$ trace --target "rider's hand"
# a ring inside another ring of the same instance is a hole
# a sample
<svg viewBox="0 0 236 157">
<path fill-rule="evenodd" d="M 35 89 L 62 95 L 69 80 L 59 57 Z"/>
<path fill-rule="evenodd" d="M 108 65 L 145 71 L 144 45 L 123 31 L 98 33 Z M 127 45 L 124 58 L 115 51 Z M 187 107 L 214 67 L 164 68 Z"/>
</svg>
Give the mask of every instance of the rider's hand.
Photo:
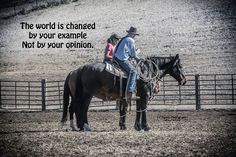
<svg viewBox="0 0 236 157">
<path fill-rule="evenodd" d="M 137 61 L 134 59 L 132 59 L 131 62 L 134 66 L 135 65 L 137 64 Z"/>
<path fill-rule="evenodd" d="M 141 49 L 140 51 L 140 48 L 137 48 L 136 51 L 136 53 L 140 53 Z"/>
</svg>

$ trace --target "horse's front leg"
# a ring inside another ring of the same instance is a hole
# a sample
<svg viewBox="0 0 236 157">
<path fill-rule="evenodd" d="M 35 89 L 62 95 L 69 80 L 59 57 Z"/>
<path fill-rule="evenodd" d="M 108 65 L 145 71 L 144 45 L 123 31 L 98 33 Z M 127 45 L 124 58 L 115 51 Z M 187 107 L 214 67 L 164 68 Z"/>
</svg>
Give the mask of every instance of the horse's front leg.
<svg viewBox="0 0 236 157">
<path fill-rule="evenodd" d="M 140 131 L 142 129 L 141 126 L 140 118 L 141 116 L 141 111 L 140 113 L 141 109 L 141 100 L 139 99 L 137 100 L 136 101 L 136 110 L 137 110 L 136 114 L 136 118 L 135 122 L 134 127 L 135 130 Z"/>
<path fill-rule="evenodd" d="M 147 116 L 146 118 L 147 114 L 146 116 L 147 110 L 148 96 L 147 94 L 142 100 L 141 103 L 141 107 L 142 113 L 141 111 L 142 115 L 141 124 L 141 128 L 145 131 L 149 131 L 151 129 L 148 124 L 147 121 Z"/>
<path fill-rule="evenodd" d="M 74 108 L 75 110 L 74 111 L 76 118 L 77 129 L 78 127 L 80 131 L 81 130 L 83 129 L 83 122 L 81 112 L 82 107 L 80 99 L 76 98 L 75 102 L 74 100 L 74 106 L 75 104 Z"/>
<path fill-rule="evenodd" d="M 120 103 L 119 107 L 120 105 L 120 118 L 119 122 L 120 130 L 126 130 L 127 129 L 125 124 L 126 116 L 127 108 L 128 106 L 126 101 L 124 100 L 120 100 L 119 104 Z"/>
<path fill-rule="evenodd" d="M 81 121 L 79 122 L 82 122 L 78 125 L 81 127 L 79 127 L 82 132 L 82 130 L 85 131 L 92 131 L 88 123 L 88 119 L 87 114 L 90 102 L 91 102 L 92 96 L 92 95 L 87 93 L 83 93 L 83 95 L 81 101 L 81 109 L 79 115 L 80 113 Z"/>
</svg>

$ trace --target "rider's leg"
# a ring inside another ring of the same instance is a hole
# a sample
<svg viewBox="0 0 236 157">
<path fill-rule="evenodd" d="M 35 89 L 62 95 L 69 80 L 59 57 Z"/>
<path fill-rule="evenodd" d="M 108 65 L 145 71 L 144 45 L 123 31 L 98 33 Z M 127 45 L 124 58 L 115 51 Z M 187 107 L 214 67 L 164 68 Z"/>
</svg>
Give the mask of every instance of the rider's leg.
<svg viewBox="0 0 236 157">
<path fill-rule="evenodd" d="M 135 66 L 128 60 L 124 61 L 122 61 L 118 60 L 120 66 L 129 74 L 129 78 L 127 84 L 128 87 L 127 88 L 128 92 L 134 93 L 136 90 L 136 82 L 137 74 Z"/>
</svg>

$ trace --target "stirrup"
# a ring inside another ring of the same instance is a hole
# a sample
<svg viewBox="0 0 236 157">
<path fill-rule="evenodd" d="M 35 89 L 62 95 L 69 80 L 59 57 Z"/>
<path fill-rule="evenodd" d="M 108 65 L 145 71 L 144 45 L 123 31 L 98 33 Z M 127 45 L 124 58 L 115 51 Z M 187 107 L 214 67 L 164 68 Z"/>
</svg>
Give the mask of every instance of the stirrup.
<svg viewBox="0 0 236 157">
<path fill-rule="evenodd" d="M 141 98 L 138 96 L 133 96 L 135 97 L 132 96 L 131 100 L 137 100 Z M 126 97 L 125 98 L 126 100 Z"/>
<path fill-rule="evenodd" d="M 131 99 L 130 98 L 126 92 L 125 97 L 122 98 L 126 100 L 127 101 L 131 101 L 129 100 L 133 101 L 132 100 L 136 100 L 140 99 L 140 97 L 135 95 L 136 94 L 132 94 L 131 97 Z"/>
</svg>

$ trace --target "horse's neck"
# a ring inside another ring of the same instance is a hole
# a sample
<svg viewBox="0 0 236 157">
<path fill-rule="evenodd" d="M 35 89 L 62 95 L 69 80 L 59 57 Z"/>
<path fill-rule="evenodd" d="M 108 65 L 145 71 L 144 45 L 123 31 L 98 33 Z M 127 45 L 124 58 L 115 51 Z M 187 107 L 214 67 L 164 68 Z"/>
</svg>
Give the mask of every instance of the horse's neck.
<svg viewBox="0 0 236 157">
<path fill-rule="evenodd" d="M 167 73 L 167 71 L 171 65 L 173 58 L 174 57 L 155 57 L 154 59 L 153 57 L 153 61 L 156 65 L 158 67 L 159 73 L 160 78 L 164 77 Z"/>
<path fill-rule="evenodd" d="M 171 57 L 165 57 L 161 58 L 162 57 L 156 59 L 156 61 L 158 66 L 160 70 L 163 70 L 169 67 L 168 66 L 169 64 L 170 66 L 172 59 Z"/>
</svg>

